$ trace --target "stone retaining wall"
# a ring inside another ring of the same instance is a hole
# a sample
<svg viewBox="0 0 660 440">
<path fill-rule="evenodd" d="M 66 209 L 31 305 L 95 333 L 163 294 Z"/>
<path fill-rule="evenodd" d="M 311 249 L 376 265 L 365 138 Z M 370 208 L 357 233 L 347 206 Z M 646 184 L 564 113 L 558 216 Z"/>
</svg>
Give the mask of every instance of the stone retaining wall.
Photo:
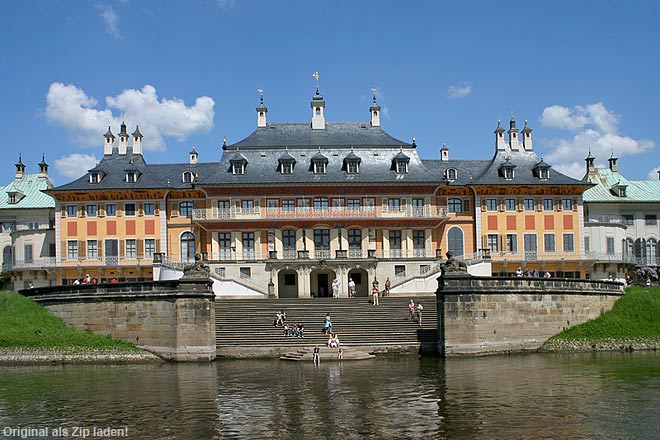
<svg viewBox="0 0 660 440">
<path fill-rule="evenodd" d="M 438 301 L 438 351 L 446 356 L 488 354 L 537 350 L 552 336 L 570 327 L 598 317 L 602 313 L 611 309 L 614 303 L 623 293 L 622 286 L 617 283 L 607 283 L 584 280 L 575 280 L 474 277 L 465 276 L 457 277 L 446 276 L 443 280 L 439 280 Z"/>
<path fill-rule="evenodd" d="M 215 334 L 215 317 L 214 296 L 211 290 L 210 280 L 175 280 L 169 281 L 91 285 L 63 286 L 25 290 L 20 292 L 43 305 L 50 313 L 61 318 L 68 325 L 81 330 L 87 330 L 125 340 L 156 354 L 166 360 L 183 361 L 210 361 L 216 357 Z"/>
</svg>

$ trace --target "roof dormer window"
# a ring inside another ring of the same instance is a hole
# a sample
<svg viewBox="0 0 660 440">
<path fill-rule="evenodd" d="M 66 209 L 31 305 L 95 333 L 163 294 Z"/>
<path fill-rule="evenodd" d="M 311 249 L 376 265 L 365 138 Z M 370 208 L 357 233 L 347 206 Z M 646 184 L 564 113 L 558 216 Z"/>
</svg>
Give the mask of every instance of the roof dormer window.
<svg viewBox="0 0 660 440">
<path fill-rule="evenodd" d="M 392 168 L 396 171 L 397 174 L 408 174 L 408 165 L 410 160 L 409 156 L 408 156 L 401 151 L 395 156 L 393 160 L 393 164 Z"/>
<path fill-rule="evenodd" d="M 15 204 L 17 203 L 17 199 L 16 194 L 9 194 L 8 197 L 8 203 L 11 204 Z"/>
<path fill-rule="evenodd" d="M 506 180 L 512 180 L 514 177 L 514 169 L 509 167 L 508 167 L 503 169 L 503 175 Z"/>
<path fill-rule="evenodd" d="M 351 151 L 344 159 L 344 168 L 347 174 L 359 174 L 359 167 L 361 159 Z"/>
<path fill-rule="evenodd" d="M 534 170 L 534 174 L 540 179 L 545 180 L 549 179 L 550 175 L 550 165 L 546 164 L 543 159 L 541 157 L 541 161 L 535 165 Z"/>
<path fill-rule="evenodd" d="M 237 175 L 243 175 L 245 172 L 245 163 L 243 162 L 235 162 L 237 163 L 232 163 L 232 174 Z"/>
<path fill-rule="evenodd" d="M 136 183 L 140 176 L 140 175 L 139 171 L 135 170 L 128 170 L 127 172 L 126 170 L 125 181 L 128 183 Z"/>
<path fill-rule="evenodd" d="M 182 182 L 185 183 L 192 183 L 194 178 L 194 174 L 190 171 L 184 171 L 182 177 Z"/>
<path fill-rule="evenodd" d="M 101 171 L 97 170 L 95 171 L 91 171 L 89 175 L 89 183 L 96 184 L 100 183 L 103 179 L 105 175 L 106 174 Z"/>
<path fill-rule="evenodd" d="M 507 157 L 504 163 L 500 166 L 499 171 L 501 176 L 505 178 L 507 180 L 513 180 L 515 176 L 515 172 L 514 171 L 516 166 L 513 164 L 509 162 L 509 157 Z"/>
<path fill-rule="evenodd" d="M 295 158 L 288 154 L 288 150 L 278 159 L 279 165 L 279 170 L 281 174 L 293 174 L 293 171 L 295 163 Z"/>
<path fill-rule="evenodd" d="M 619 182 L 616 183 L 616 184 L 611 187 L 611 191 L 615 196 L 620 197 L 626 197 L 627 195 L 627 185 L 623 184 L 623 185 Z"/>
<path fill-rule="evenodd" d="M 540 169 L 539 172 L 539 178 L 545 180 L 547 180 L 549 177 L 549 169 Z"/>
<path fill-rule="evenodd" d="M 325 174 L 327 169 L 327 165 L 326 162 L 318 161 L 317 161 L 313 163 L 313 170 L 314 174 Z"/>
<path fill-rule="evenodd" d="M 450 168 L 446 170 L 446 176 L 447 180 L 452 181 L 456 180 L 457 178 L 457 170 L 454 168 Z"/>
</svg>

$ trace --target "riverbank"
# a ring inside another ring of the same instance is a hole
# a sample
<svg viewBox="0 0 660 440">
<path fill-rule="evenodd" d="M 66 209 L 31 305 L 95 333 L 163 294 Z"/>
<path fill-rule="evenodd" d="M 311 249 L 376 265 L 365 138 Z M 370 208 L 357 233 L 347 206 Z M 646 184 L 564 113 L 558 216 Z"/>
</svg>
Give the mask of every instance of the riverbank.
<svg viewBox="0 0 660 440">
<path fill-rule="evenodd" d="M 32 300 L 14 292 L 4 291 L 0 293 L 0 363 L 68 363 L 93 362 L 114 363 L 162 361 L 161 358 L 134 345 L 124 341 L 86 331 L 82 331 L 66 326 L 62 320 L 50 314 L 41 306 Z"/>
<path fill-rule="evenodd" d="M 541 351 L 567 352 L 572 351 L 623 351 L 646 350 L 660 350 L 660 287 L 633 287 L 626 289 L 625 295 L 618 300 L 610 311 L 604 313 L 598 318 L 568 329 L 552 337 L 541 347 Z"/>
</svg>

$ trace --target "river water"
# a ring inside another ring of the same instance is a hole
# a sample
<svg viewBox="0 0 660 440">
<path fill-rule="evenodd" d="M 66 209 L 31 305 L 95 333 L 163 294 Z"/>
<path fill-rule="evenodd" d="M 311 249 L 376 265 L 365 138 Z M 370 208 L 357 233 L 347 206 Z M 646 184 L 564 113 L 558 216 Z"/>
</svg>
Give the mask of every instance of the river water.
<svg viewBox="0 0 660 440">
<path fill-rule="evenodd" d="M 636 352 L 632 353 L 540 354 L 456 359 L 418 358 L 414 356 L 384 357 L 371 360 L 335 362 L 322 360 L 320 366 L 275 360 L 223 360 L 208 364 L 88 365 L 0 366 L 0 438 L 106 438 L 159 439 L 390 439 L 425 438 L 452 439 L 660 439 L 660 352 Z"/>
</svg>

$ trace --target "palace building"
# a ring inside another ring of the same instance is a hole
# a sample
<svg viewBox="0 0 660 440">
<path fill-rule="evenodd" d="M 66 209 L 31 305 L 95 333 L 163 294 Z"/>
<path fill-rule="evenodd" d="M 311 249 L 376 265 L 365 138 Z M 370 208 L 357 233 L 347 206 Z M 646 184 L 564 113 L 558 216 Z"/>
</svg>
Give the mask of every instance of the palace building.
<svg viewBox="0 0 660 440">
<path fill-rule="evenodd" d="M 420 159 L 415 140 L 405 142 L 390 135 L 381 127 L 380 108 L 374 95 L 367 122 L 339 123 L 326 120 L 326 101 L 317 89 L 310 102 L 311 119 L 300 123 L 276 123 L 267 121 L 267 110 L 261 93 L 255 131 L 233 144 L 224 143 L 219 161 L 202 163 L 193 147 L 186 162 L 174 164 L 146 164 L 142 153 L 140 129 L 129 135 L 125 124 L 121 125 L 118 145 L 110 127 L 105 135 L 104 157 L 97 166 L 75 181 L 46 191 L 56 199 L 55 219 L 57 264 L 61 282 L 68 283 L 90 274 L 100 281 L 162 279 L 181 276 L 181 266 L 199 254 L 210 268 L 216 294 L 232 296 L 319 297 L 332 296 L 332 280 L 339 279 L 339 296 L 349 296 L 348 281 L 355 281 L 357 296 L 368 296 L 373 284 L 391 280 L 394 291 L 435 290 L 439 265 L 447 251 L 469 263 L 470 272 L 483 275 L 512 273 L 519 267 L 548 271 L 556 277 L 584 277 L 582 193 L 593 184 L 568 177 L 552 169 L 532 148 L 532 131 L 527 125 L 519 132 L 512 116 L 507 135 L 499 123 L 495 132 L 495 152 L 491 160 L 450 160 L 448 147 L 441 148 L 439 159 Z"/>
</svg>

